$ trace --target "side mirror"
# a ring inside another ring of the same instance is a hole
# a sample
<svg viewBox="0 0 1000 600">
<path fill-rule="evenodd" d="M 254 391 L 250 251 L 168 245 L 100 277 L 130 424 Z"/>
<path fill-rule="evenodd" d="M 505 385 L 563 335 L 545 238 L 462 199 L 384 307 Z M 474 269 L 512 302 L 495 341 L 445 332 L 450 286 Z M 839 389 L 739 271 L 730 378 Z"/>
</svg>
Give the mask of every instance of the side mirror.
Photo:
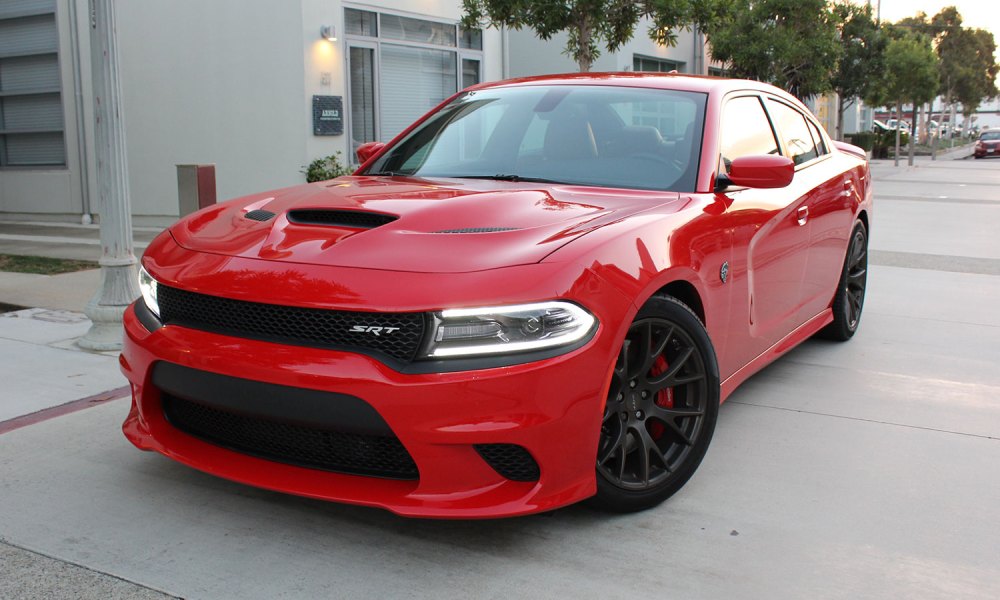
<svg viewBox="0 0 1000 600">
<path fill-rule="evenodd" d="M 383 149 L 386 144 L 379 142 L 368 142 L 359 146 L 356 151 L 357 156 L 360 164 L 364 164 L 373 156 Z"/>
<path fill-rule="evenodd" d="M 733 185 L 755 188 L 780 188 L 788 186 L 794 177 L 794 162 L 787 157 L 775 155 L 756 155 L 736 158 L 731 163 L 728 178 Z"/>
</svg>

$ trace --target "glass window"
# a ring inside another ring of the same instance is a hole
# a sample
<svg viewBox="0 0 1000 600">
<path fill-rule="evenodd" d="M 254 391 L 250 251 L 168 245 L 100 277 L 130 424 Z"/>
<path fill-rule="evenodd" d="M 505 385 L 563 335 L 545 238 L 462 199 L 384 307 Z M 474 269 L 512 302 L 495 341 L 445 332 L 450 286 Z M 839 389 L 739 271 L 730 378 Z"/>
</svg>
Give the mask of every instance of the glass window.
<svg viewBox="0 0 1000 600">
<path fill-rule="evenodd" d="M 480 73 L 481 61 L 477 59 L 468 59 L 462 58 L 462 89 L 480 83 L 481 79 Z"/>
<path fill-rule="evenodd" d="M 457 91 L 457 75 L 456 52 L 386 44 L 382 44 L 380 58 L 381 136 L 384 142 L 390 140 L 429 110 L 439 104 Z"/>
<path fill-rule="evenodd" d="M 345 25 L 346 33 L 356 35 L 370 37 L 376 37 L 378 34 L 377 21 L 377 13 L 348 8 L 345 8 Z"/>
<path fill-rule="evenodd" d="M 482 29 L 461 29 L 460 32 L 459 43 L 459 47 L 463 49 L 483 50 Z"/>
<path fill-rule="evenodd" d="M 723 112 L 720 133 L 722 168 L 728 174 L 730 163 L 738 157 L 759 155 L 778 154 L 779 150 L 769 121 L 759 99 L 755 96 L 734 98 L 726 102 Z"/>
<path fill-rule="evenodd" d="M 494 178 L 498 175 L 582 185 L 685 191 L 694 191 L 701 136 L 704 117 L 705 95 L 690 92 L 597 86 L 528 86 L 481 90 L 463 94 L 429 118 L 371 167 L 372 172 L 390 172 L 427 177 Z M 634 112 L 673 115 L 669 133 L 685 131 L 681 139 L 666 139 L 656 126 L 635 125 Z"/>
<path fill-rule="evenodd" d="M 784 147 L 785 156 L 793 160 L 796 165 L 802 164 L 818 156 L 817 149 L 810 132 L 805 118 L 801 113 L 785 104 L 771 100 L 767 100 L 768 110 L 773 117 Z"/>
<path fill-rule="evenodd" d="M 810 129 L 816 146 L 817 154 L 820 156 L 827 154 L 829 151 L 826 146 L 824 139 L 816 125 L 807 119 L 807 123 Z"/>
<path fill-rule="evenodd" d="M 638 72 L 669 72 L 675 70 L 679 72 L 682 70 L 682 63 L 661 59 L 634 55 L 633 60 L 633 71 Z"/>
<path fill-rule="evenodd" d="M 349 47 L 349 63 L 351 122 L 352 158 L 358 146 L 366 142 L 377 140 L 375 125 L 374 68 L 374 49 L 361 47 Z"/>
<path fill-rule="evenodd" d="M 51 0 L 20 0 L 13 3 L 0 1 L 0 166 L 61 166 L 66 164 L 66 152 L 63 134 L 64 118 L 59 65 L 58 33 L 55 16 L 55 3 Z"/>
<path fill-rule="evenodd" d="M 381 35 L 385 38 L 453 47 L 457 46 L 456 35 L 456 27 L 453 25 L 383 13 L 381 17 Z"/>
</svg>

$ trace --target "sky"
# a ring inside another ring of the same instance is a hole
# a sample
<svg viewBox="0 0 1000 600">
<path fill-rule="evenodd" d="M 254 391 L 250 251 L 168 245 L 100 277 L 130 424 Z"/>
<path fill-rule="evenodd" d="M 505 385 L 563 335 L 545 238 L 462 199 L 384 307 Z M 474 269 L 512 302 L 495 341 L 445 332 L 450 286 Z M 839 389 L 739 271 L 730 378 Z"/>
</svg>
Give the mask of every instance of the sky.
<svg viewBox="0 0 1000 600">
<path fill-rule="evenodd" d="M 986 29 L 994 34 L 995 39 L 1000 43 L 1000 3 L 994 0 L 871 0 L 873 11 L 881 4 L 881 17 L 883 21 L 893 22 L 906 17 L 914 16 L 917 12 L 922 11 L 931 16 L 937 13 L 945 6 L 955 6 L 962 16 L 965 27 Z"/>
</svg>

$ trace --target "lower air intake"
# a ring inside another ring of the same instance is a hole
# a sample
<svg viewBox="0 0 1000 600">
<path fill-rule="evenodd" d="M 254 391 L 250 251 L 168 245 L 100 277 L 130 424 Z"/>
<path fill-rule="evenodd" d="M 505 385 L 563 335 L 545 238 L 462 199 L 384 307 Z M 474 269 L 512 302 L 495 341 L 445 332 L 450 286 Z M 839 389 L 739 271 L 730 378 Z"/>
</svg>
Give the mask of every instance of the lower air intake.
<svg viewBox="0 0 1000 600">
<path fill-rule="evenodd" d="M 393 435 L 385 436 L 329 430 L 253 416 L 242 415 L 182 399 L 163 393 L 162 402 L 165 416 L 172 425 L 188 434 L 214 444 L 257 457 L 300 466 L 336 472 L 408 480 L 418 479 L 417 467 L 402 443 Z"/>
<path fill-rule="evenodd" d="M 473 446 L 479 454 L 497 473 L 506 478 L 515 481 L 537 481 L 540 476 L 539 466 L 527 450 L 521 446 L 512 444 L 481 444 Z"/>
</svg>

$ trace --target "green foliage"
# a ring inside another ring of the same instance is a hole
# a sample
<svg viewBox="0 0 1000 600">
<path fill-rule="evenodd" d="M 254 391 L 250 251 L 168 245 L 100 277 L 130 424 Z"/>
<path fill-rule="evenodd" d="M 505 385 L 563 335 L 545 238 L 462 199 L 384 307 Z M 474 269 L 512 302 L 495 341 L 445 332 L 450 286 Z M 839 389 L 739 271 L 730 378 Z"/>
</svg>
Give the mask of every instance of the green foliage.
<svg viewBox="0 0 1000 600">
<path fill-rule="evenodd" d="M 463 11 L 462 26 L 467 28 L 504 26 L 512 29 L 531 28 L 540 39 L 548 40 L 560 32 L 566 32 L 568 37 L 564 53 L 576 61 L 581 72 L 589 71 L 594 61 L 600 56 L 602 48 L 613 53 L 631 39 L 641 18 L 648 17 L 653 21 L 648 33 L 655 41 L 668 46 L 676 45 L 676 29 L 714 18 L 730 0 L 462 0 Z"/>
<path fill-rule="evenodd" d="M 711 43 L 713 59 L 729 63 L 733 76 L 760 80 L 774 84 L 801 98 L 832 90 L 831 79 L 841 53 L 837 19 L 826 0 L 732 0 L 712 19 L 707 19 L 703 27 Z"/>
<path fill-rule="evenodd" d="M 886 97 L 898 103 L 914 101 L 917 105 L 929 102 L 936 96 L 938 89 L 938 58 L 932 47 L 929 38 L 920 34 L 908 34 L 890 41 L 886 50 L 886 62 L 888 73 L 886 80 Z"/>
<path fill-rule="evenodd" d="M 300 172 L 306 174 L 306 180 L 310 183 L 332 179 L 340 176 L 349 174 L 353 171 L 346 165 L 341 162 L 342 152 L 338 151 L 332 155 L 314 160 Z"/>
<path fill-rule="evenodd" d="M 841 53 L 837 68 L 833 73 L 832 82 L 833 90 L 843 98 L 846 106 L 856 98 L 869 96 L 880 86 L 886 72 L 885 54 L 888 39 L 873 20 L 871 6 L 862 6 L 850 3 L 836 4 L 832 9 L 838 24 Z"/>
<path fill-rule="evenodd" d="M 874 146 L 877 134 L 873 132 L 860 132 L 858 133 L 850 134 L 850 143 L 867 151 L 872 151 Z"/>
<path fill-rule="evenodd" d="M 895 130 L 887 130 L 866 134 L 872 136 L 871 148 L 864 148 L 867 150 L 871 150 L 873 158 L 880 159 L 888 158 L 889 150 L 895 146 Z M 905 132 L 900 132 L 900 139 L 901 146 L 905 146 L 909 140 L 909 135 Z"/>
</svg>

